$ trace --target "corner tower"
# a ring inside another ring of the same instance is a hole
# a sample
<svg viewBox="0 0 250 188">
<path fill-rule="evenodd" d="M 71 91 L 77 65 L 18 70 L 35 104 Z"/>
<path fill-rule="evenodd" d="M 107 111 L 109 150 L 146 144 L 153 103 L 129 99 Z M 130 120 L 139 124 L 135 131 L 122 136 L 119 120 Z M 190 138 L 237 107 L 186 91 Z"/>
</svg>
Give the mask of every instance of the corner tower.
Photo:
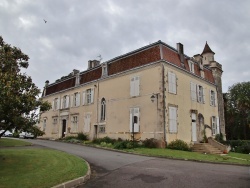
<svg viewBox="0 0 250 188">
<path fill-rule="evenodd" d="M 206 42 L 204 49 L 201 55 L 202 55 L 202 58 L 204 66 L 207 66 L 211 68 L 213 76 L 215 80 L 215 83 L 217 87 L 217 93 L 218 107 L 219 117 L 220 127 L 220 131 L 223 135 L 224 139 L 226 138 L 225 133 L 225 127 L 224 108 L 224 103 L 222 89 L 222 75 L 223 71 L 222 69 L 222 65 L 214 60 L 214 57 L 215 53 L 214 53 Z"/>
</svg>

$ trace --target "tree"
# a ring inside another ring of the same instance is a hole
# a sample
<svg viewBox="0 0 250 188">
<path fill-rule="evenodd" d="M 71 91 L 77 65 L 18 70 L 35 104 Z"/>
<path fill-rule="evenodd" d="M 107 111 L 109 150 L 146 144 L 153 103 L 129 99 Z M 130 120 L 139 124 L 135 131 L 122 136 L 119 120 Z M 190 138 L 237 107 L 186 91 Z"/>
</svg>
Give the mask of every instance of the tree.
<svg viewBox="0 0 250 188">
<path fill-rule="evenodd" d="M 226 127 L 227 139 L 243 139 L 245 140 L 250 139 L 250 82 L 243 82 L 241 83 L 237 83 L 230 87 L 228 93 L 224 94 L 225 104 L 225 111 Z"/>
<path fill-rule="evenodd" d="M 26 54 L 22 53 L 21 49 L 16 47 L 12 47 L 4 42 L 2 37 L 0 35 L 0 130 L 5 130 L 0 134 L 0 138 L 8 130 L 24 131 L 28 131 L 32 132 L 37 131 L 37 127 L 33 126 L 38 122 L 39 110 L 44 111 L 48 111 L 51 107 L 50 103 L 42 101 L 39 97 L 40 91 L 36 85 L 32 81 L 31 77 L 20 71 L 28 68 L 29 64 L 29 58 Z"/>
</svg>

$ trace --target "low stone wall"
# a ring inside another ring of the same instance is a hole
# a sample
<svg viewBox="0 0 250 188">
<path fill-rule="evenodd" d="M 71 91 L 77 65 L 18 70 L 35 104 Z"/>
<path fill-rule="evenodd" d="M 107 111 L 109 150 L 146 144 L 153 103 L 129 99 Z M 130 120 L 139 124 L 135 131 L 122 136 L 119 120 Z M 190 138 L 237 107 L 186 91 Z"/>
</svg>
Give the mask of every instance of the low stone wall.
<svg viewBox="0 0 250 188">
<path fill-rule="evenodd" d="M 231 150 L 228 148 L 229 147 L 218 142 L 211 137 L 208 138 L 208 143 L 222 151 L 223 153 L 227 153 Z"/>
</svg>

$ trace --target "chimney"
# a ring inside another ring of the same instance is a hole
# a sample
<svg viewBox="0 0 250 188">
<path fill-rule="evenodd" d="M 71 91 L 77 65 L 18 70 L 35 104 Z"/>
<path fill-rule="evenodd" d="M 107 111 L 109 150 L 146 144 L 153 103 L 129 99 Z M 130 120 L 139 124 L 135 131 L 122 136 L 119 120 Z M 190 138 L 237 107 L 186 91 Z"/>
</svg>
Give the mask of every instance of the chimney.
<svg viewBox="0 0 250 188">
<path fill-rule="evenodd" d="M 46 96 L 46 88 L 47 88 L 49 84 L 49 80 L 46 80 L 44 89 L 42 95 L 42 96 Z"/>
<path fill-rule="evenodd" d="M 74 77 L 75 76 L 76 77 L 75 82 L 75 86 L 78 86 L 80 83 L 80 71 L 75 69 L 74 68 L 72 73 Z"/>
<path fill-rule="evenodd" d="M 177 43 L 177 51 L 179 55 L 181 61 L 181 65 L 184 69 L 185 68 L 184 61 L 184 51 L 183 44 L 179 43 Z"/>
</svg>

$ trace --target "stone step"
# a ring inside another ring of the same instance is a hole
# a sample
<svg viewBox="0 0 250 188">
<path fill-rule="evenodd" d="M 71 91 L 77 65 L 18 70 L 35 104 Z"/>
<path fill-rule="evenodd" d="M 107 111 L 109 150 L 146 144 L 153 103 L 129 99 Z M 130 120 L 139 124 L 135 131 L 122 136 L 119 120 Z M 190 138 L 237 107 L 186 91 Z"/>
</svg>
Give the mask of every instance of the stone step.
<svg viewBox="0 0 250 188">
<path fill-rule="evenodd" d="M 217 154 L 222 154 L 223 152 L 217 148 L 213 146 L 208 143 L 195 143 L 192 148 L 192 151 L 202 153 Z"/>
</svg>

